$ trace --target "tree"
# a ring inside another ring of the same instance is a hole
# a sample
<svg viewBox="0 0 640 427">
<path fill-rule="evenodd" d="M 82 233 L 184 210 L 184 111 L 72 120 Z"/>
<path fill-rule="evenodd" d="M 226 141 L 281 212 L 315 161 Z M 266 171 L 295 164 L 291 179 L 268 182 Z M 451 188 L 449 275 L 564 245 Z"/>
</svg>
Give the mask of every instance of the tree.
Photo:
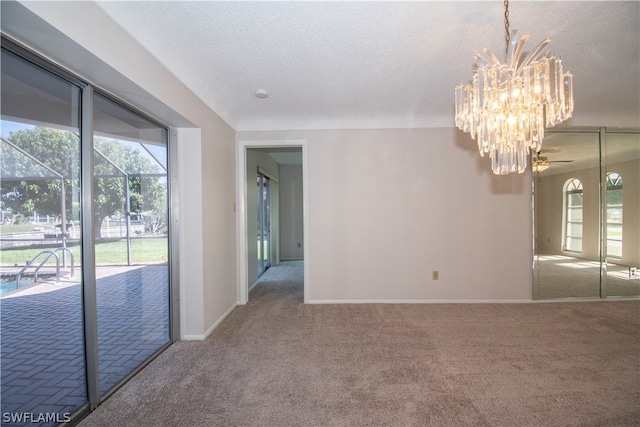
<svg viewBox="0 0 640 427">
<path fill-rule="evenodd" d="M 123 171 L 129 175 L 129 182 L 130 200 L 129 213 L 141 213 L 147 211 L 152 211 L 166 215 L 166 186 L 163 179 L 156 176 L 148 177 L 144 174 L 161 174 L 160 167 L 142 155 L 138 149 L 117 141 L 98 137 L 94 137 L 94 147 L 100 152 L 95 157 L 95 171 L 94 192 L 96 197 L 95 213 L 96 217 L 95 224 L 97 228 L 107 216 L 127 214 Z"/>
<path fill-rule="evenodd" d="M 94 152 L 94 221 L 96 237 L 100 237 L 101 224 L 106 217 L 114 215 L 126 215 L 125 176 L 121 171 L 130 175 L 130 212 L 135 213 L 150 211 L 160 214 L 166 214 L 166 178 L 146 175 L 164 173 L 156 163 L 142 155 L 141 151 L 132 144 L 96 136 L 93 145 L 102 155 Z M 10 209 L 16 214 L 30 215 L 35 211 L 45 214 L 60 214 L 61 202 L 61 180 L 41 166 L 3 144 L 2 159 L 2 178 L 0 199 L 3 209 Z M 80 141 L 78 135 L 70 131 L 41 127 L 11 132 L 9 138 L 12 143 L 64 177 L 65 188 L 66 214 L 68 219 L 79 220 L 80 180 Z"/>
<path fill-rule="evenodd" d="M 73 171 L 79 171 L 79 138 L 72 132 L 40 127 L 34 129 L 12 132 L 9 137 L 10 141 L 54 171 L 52 172 L 18 151 L 4 144 L 2 151 L 2 182 L 0 188 L 1 193 L 2 209 L 11 209 L 14 214 L 29 216 L 35 211 L 45 214 L 61 215 L 61 190 L 62 184 L 60 176 L 65 177 L 65 196 L 67 203 L 67 215 L 70 220 L 73 216 L 71 209 L 74 189 L 78 187 Z"/>
</svg>

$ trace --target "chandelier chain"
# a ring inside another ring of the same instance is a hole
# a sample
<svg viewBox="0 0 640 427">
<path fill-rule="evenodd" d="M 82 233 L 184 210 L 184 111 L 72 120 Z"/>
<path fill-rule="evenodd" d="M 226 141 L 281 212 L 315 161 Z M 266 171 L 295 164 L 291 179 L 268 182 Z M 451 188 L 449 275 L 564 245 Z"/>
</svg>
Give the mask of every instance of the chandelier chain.
<svg viewBox="0 0 640 427">
<path fill-rule="evenodd" d="M 508 8 L 509 4 L 509 0 L 504 0 L 504 4 L 505 10 L 504 15 L 505 33 L 506 49 L 508 52 L 508 47 L 510 42 L 509 23 L 509 12 Z"/>
</svg>

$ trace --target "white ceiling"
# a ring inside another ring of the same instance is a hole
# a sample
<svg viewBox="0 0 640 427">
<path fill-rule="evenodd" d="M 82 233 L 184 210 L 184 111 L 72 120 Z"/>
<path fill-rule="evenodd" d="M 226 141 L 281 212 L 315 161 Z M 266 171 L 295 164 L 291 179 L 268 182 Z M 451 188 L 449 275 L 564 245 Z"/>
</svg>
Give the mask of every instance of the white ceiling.
<svg viewBox="0 0 640 427">
<path fill-rule="evenodd" d="M 395 2 L 271 2 L 98 1 L 101 7 L 230 125 L 237 130 L 415 127 L 453 127 L 453 87 L 470 79 L 474 51 L 487 47 L 502 59 L 504 55 L 503 1 Z M 640 110 L 640 2 L 576 2 L 572 1 L 538 2 L 512 1 L 510 5 L 510 27 L 531 36 L 525 48 L 532 48 L 548 35 L 552 38 L 551 48 L 574 75 L 575 113 L 568 125 L 615 125 L 638 126 Z M 259 88 L 269 92 L 268 99 L 257 99 L 253 94 Z"/>
</svg>

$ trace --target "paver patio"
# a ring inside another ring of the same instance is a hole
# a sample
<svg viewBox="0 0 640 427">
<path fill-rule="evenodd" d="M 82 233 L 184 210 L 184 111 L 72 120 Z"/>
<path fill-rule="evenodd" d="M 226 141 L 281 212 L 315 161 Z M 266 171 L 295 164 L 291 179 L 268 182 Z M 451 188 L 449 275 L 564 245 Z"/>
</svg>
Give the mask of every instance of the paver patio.
<svg viewBox="0 0 640 427">
<path fill-rule="evenodd" d="M 82 297 L 82 287 L 78 282 L 57 285 L 37 285 L 21 292 L 11 294 L 0 299 L 1 341 L 1 395 L 2 413 L 59 414 L 71 413 L 86 402 Z M 131 267 L 97 268 L 98 341 L 100 390 L 103 394 L 169 340 L 169 317 L 168 268 L 166 264 Z M 24 423 L 6 423 L 4 418 L 1 425 L 24 425 Z M 40 425 L 55 425 L 52 421 Z"/>
</svg>

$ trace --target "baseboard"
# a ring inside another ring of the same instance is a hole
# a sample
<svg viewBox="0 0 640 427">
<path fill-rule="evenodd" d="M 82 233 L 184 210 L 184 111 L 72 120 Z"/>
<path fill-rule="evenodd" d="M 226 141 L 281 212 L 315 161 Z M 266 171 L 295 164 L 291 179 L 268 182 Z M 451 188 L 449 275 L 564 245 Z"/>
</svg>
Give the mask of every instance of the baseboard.
<svg viewBox="0 0 640 427">
<path fill-rule="evenodd" d="M 306 304 L 524 304 L 582 302 L 604 302 L 621 301 L 640 300 L 639 296 L 626 296 L 622 297 L 594 298 L 574 298 L 552 299 L 541 300 L 525 299 L 510 299 L 478 300 L 470 299 L 450 300 L 309 300 Z"/>
<path fill-rule="evenodd" d="M 410 300 L 309 300 L 308 304 L 473 304 L 475 303 L 480 304 L 511 303 L 529 303 L 534 302 L 533 300 L 523 299 L 511 299 L 481 300 L 468 299 L 448 300 L 415 300 Z"/>
<path fill-rule="evenodd" d="M 181 337 L 181 340 L 203 340 L 207 338 L 215 329 L 235 308 L 239 304 L 235 303 L 202 335 L 186 335 L 183 337 Z"/>
<path fill-rule="evenodd" d="M 595 297 L 591 298 L 587 298 L 571 297 L 564 298 L 548 299 L 532 300 L 531 302 L 536 303 L 552 303 L 585 302 L 607 302 L 640 300 L 640 296 L 608 296 L 610 297 L 603 298 Z"/>
</svg>

